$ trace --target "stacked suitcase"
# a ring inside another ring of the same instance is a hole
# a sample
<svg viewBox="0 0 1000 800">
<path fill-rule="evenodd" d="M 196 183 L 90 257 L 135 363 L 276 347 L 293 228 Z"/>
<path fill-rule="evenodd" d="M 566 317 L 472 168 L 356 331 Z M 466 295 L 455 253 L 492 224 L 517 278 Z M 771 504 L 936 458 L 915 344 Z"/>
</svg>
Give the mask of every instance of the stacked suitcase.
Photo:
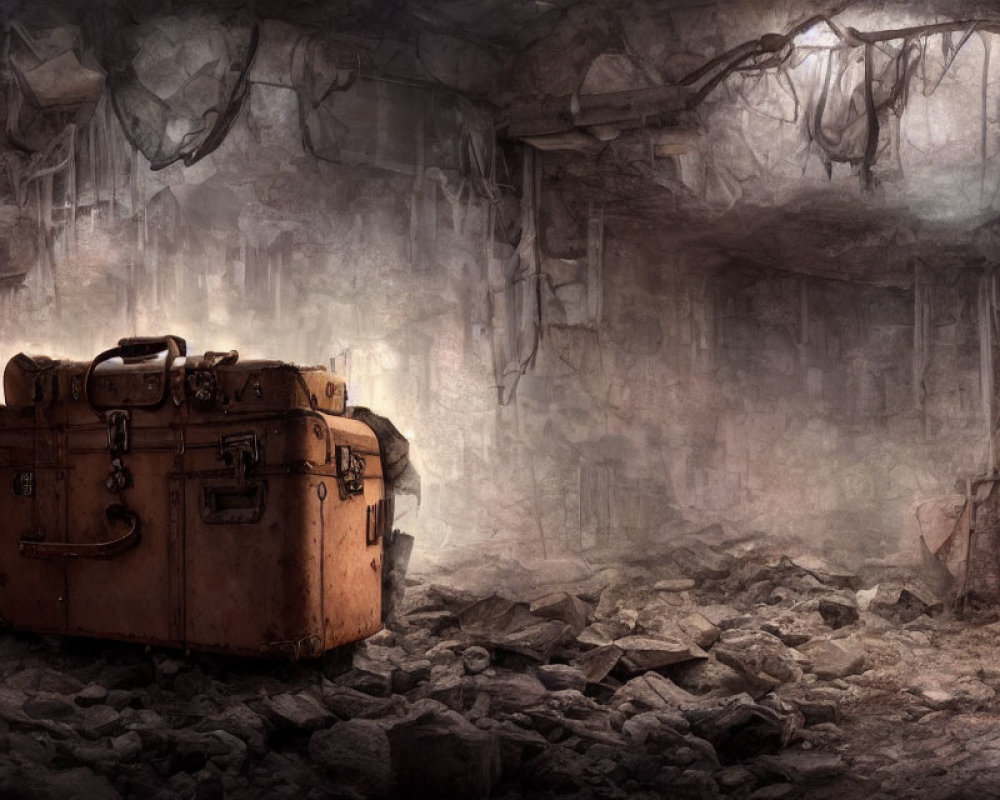
<svg viewBox="0 0 1000 800">
<path fill-rule="evenodd" d="M 344 380 L 323 368 L 303 368 L 276 361 L 240 361 L 235 351 L 188 358 L 183 338 L 168 336 L 125 340 L 87 364 L 20 355 L 11 360 L 4 373 L 5 406 L 0 407 L 0 620 L 22 630 L 104 637 L 248 655 L 314 656 L 380 630 L 384 543 L 392 530 L 392 505 L 383 478 L 378 439 L 370 427 L 347 416 Z"/>
</svg>

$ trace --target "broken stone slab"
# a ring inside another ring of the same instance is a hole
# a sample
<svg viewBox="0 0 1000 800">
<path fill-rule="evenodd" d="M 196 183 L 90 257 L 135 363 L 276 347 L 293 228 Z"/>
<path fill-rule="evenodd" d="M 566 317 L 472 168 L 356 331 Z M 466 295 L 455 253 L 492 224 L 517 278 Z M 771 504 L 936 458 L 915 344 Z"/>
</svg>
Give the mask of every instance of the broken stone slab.
<svg viewBox="0 0 1000 800">
<path fill-rule="evenodd" d="M 547 662 L 557 647 L 572 640 L 573 635 L 572 628 L 567 624 L 557 621 L 548 621 L 530 625 L 514 631 L 481 636 L 480 642 L 493 648 L 519 654 L 540 662 Z"/>
<path fill-rule="evenodd" d="M 401 794 L 408 797 L 446 797 L 458 800 L 478 800 L 488 797 L 499 774 L 500 764 L 499 740 L 495 732 L 481 730 L 455 712 L 422 706 L 405 717 L 387 724 L 386 731 L 390 745 L 392 775 Z"/>
<path fill-rule="evenodd" d="M 392 694 L 394 668 L 388 664 L 382 664 L 369 659 L 359 658 L 355 656 L 353 668 L 336 678 L 334 682 L 340 685 L 355 689 L 377 697 L 387 697 Z"/>
<path fill-rule="evenodd" d="M 582 631 L 577 637 L 577 642 L 584 645 L 598 647 L 612 644 L 617 639 L 630 634 L 633 628 L 617 620 L 594 622 Z"/>
<path fill-rule="evenodd" d="M 841 639 L 813 639 L 797 648 L 808 660 L 807 670 L 822 680 L 832 680 L 858 674 L 866 669 L 867 651 L 863 642 L 854 636 Z"/>
<path fill-rule="evenodd" d="M 711 579 L 718 580 L 728 577 L 734 564 L 734 560 L 731 556 L 719 553 L 704 545 L 693 544 L 689 546 L 677 548 L 671 552 L 670 557 L 673 562 L 686 577 L 699 581 Z"/>
<path fill-rule="evenodd" d="M 624 652 L 622 649 L 613 644 L 609 644 L 583 653 L 576 660 L 576 665 L 580 667 L 587 682 L 596 684 L 604 680 L 608 675 L 618 664 Z"/>
<path fill-rule="evenodd" d="M 699 612 L 692 612 L 676 619 L 676 624 L 680 631 L 699 647 L 706 650 L 713 646 L 719 638 L 721 633 L 720 629 Z"/>
<path fill-rule="evenodd" d="M 699 647 L 691 642 L 670 638 L 637 636 L 633 635 L 620 638 L 613 644 L 622 650 L 621 664 L 632 673 L 665 667 L 688 661 L 708 658 L 708 654 Z"/>
<path fill-rule="evenodd" d="M 308 746 L 309 757 L 326 769 L 336 779 L 338 787 L 346 787 L 356 791 L 362 797 L 379 797 L 387 795 L 391 787 L 391 755 L 389 737 L 378 723 L 368 720 L 349 720 L 336 723 L 329 728 L 317 731 L 311 735 Z"/>
<path fill-rule="evenodd" d="M 751 621 L 751 616 L 728 605 L 699 606 L 696 610 L 712 624 L 724 631 L 740 627 L 747 624 Z"/>
<path fill-rule="evenodd" d="M 334 721 L 334 717 L 327 707 L 307 692 L 283 693 L 264 700 L 262 710 L 266 718 L 276 727 L 302 733 L 314 731 L 327 726 Z"/>
<path fill-rule="evenodd" d="M 562 622 L 570 626 L 574 635 L 578 635 L 587 625 L 591 613 L 586 603 L 576 596 L 565 592 L 557 592 L 542 597 L 532 601 L 529 607 L 529 612 L 544 619 Z"/>
<path fill-rule="evenodd" d="M 876 592 L 868 606 L 868 610 L 897 624 L 903 624 L 913 621 L 923 614 L 933 615 L 943 610 L 943 603 L 921 582 L 913 580 L 902 582 L 886 582 L 880 583 Z"/>
<path fill-rule="evenodd" d="M 609 703 L 610 707 L 619 707 L 626 703 L 630 703 L 637 708 L 647 710 L 675 710 L 698 702 L 698 698 L 678 686 L 674 682 L 658 673 L 651 671 L 632 679 L 616 690 Z"/>
<path fill-rule="evenodd" d="M 399 618 L 407 628 L 423 629 L 436 636 L 441 634 L 446 629 L 457 623 L 457 618 L 453 612 L 444 610 L 429 610 L 409 613 Z"/>
<path fill-rule="evenodd" d="M 818 604 L 818 612 L 829 627 L 833 629 L 838 629 L 854 623 L 859 620 L 860 612 L 857 601 L 853 594 L 844 592 L 825 596 L 820 598 Z"/>
<path fill-rule="evenodd" d="M 783 683 L 800 680 L 802 674 L 795 657 L 777 637 L 763 631 L 730 630 L 723 632 L 719 642 L 713 649 L 713 653 L 719 661 L 762 685 L 774 688 Z"/>
<path fill-rule="evenodd" d="M 588 682 L 585 672 L 580 666 L 564 664 L 548 664 L 538 666 L 535 670 L 536 675 L 544 686 L 551 691 L 557 691 L 567 689 L 571 689 L 583 692 Z"/>
<path fill-rule="evenodd" d="M 788 609 L 780 609 L 770 608 L 761 610 L 761 616 L 767 619 L 760 623 L 759 629 L 775 636 L 788 647 L 796 647 L 826 632 L 827 628 L 815 607 L 815 603 L 803 603 Z"/>
</svg>

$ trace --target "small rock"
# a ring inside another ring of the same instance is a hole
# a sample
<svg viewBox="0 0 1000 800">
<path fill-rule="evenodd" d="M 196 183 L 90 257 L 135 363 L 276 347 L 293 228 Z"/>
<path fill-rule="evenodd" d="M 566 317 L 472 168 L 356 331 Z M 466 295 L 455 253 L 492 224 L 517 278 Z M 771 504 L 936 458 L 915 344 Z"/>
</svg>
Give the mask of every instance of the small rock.
<svg viewBox="0 0 1000 800">
<path fill-rule="evenodd" d="M 627 635 L 631 632 L 631 628 L 618 620 L 593 622 L 577 636 L 577 642 L 584 645 L 595 647 L 610 645 L 617 639 Z"/>
<path fill-rule="evenodd" d="M 450 611 L 436 610 L 432 611 L 424 611 L 407 614 L 402 619 L 408 627 L 424 629 L 434 636 L 440 635 L 443 631 L 457 623 L 457 617 Z"/>
<path fill-rule="evenodd" d="M 395 647 L 397 644 L 397 636 L 391 629 L 384 628 L 365 640 L 367 644 L 386 647 Z"/>
<path fill-rule="evenodd" d="M 566 689 L 573 689 L 581 692 L 585 690 L 588 681 L 583 669 L 578 666 L 559 664 L 539 665 L 535 671 L 538 678 L 547 689 L 554 691 Z"/>
<path fill-rule="evenodd" d="M 388 697 L 392 693 L 394 669 L 390 666 L 369 662 L 369 666 L 365 667 L 356 666 L 335 679 L 336 684 L 357 690 L 376 697 Z"/>
<path fill-rule="evenodd" d="M 33 719 L 65 719 L 72 716 L 76 712 L 77 708 L 74 704 L 56 695 L 40 695 L 26 701 L 23 706 L 23 712 Z"/>
<path fill-rule="evenodd" d="M 492 708 L 507 713 L 518 712 L 540 703 L 548 692 L 542 682 L 532 675 L 498 670 L 498 675 L 491 677 L 481 675 L 476 677 L 475 686 L 477 690 L 486 692 L 490 695 Z"/>
<path fill-rule="evenodd" d="M 696 611 L 706 618 L 712 624 L 724 631 L 742 626 L 750 622 L 750 616 L 727 605 L 710 605 L 698 607 Z"/>
<path fill-rule="evenodd" d="M 700 613 L 694 612 L 676 619 L 679 629 L 699 647 L 708 650 L 720 637 L 720 629 Z"/>
<path fill-rule="evenodd" d="M 909 581 L 902 583 L 881 583 L 869 606 L 870 611 L 897 624 L 904 624 L 914 620 L 923 614 L 933 615 L 943 610 L 943 603 L 931 593 L 929 589 L 918 581 Z"/>
<path fill-rule="evenodd" d="M 425 652 L 425 656 L 433 664 L 439 664 L 452 662 L 458 657 L 456 653 L 464 647 L 462 641 L 449 639 L 438 642 Z"/>
<path fill-rule="evenodd" d="M 847 766 L 839 755 L 831 753 L 788 750 L 776 755 L 766 755 L 758 757 L 754 762 L 756 766 L 783 777 L 794 784 L 815 784 L 832 779 L 842 774 L 847 770 Z"/>
<path fill-rule="evenodd" d="M 424 683 L 430 679 L 432 664 L 430 660 L 425 658 L 404 658 L 392 675 L 392 692 L 400 694 L 406 693 L 419 684 Z"/>
<path fill-rule="evenodd" d="M 362 718 L 380 718 L 390 713 L 400 705 L 401 698 L 377 698 L 350 688 L 325 681 L 323 685 L 323 701 L 328 709 L 341 719 Z"/>
<path fill-rule="evenodd" d="M 490 666 L 491 660 L 490 653 L 485 648 L 477 646 L 470 646 L 463 651 L 462 656 L 463 667 L 468 674 L 478 674 L 482 672 Z"/>
<path fill-rule="evenodd" d="M 727 577 L 732 569 L 733 563 L 732 557 L 718 553 L 703 545 L 693 545 L 675 549 L 671 554 L 671 558 L 684 575 L 695 580 L 720 579 Z"/>
<path fill-rule="evenodd" d="M 108 692 L 106 688 L 94 683 L 90 683 L 75 696 L 74 701 L 78 706 L 85 707 L 102 704 L 107 700 Z"/>
<path fill-rule="evenodd" d="M 814 639 L 798 647 L 799 651 L 805 655 L 808 660 L 808 670 L 822 680 L 834 680 L 861 673 L 865 670 L 867 652 L 863 643 L 854 636 L 842 639 Z"/>
<path fill-rule="evenodd" d="M 125 728 L 125 722 L 119 712 L 106 705 L 97 705 L 83 708 L 73 726 L 83 737 L 91 739 L 106 736 L 113 736 L 122 733 Z"/>
<path fill-rule="evenodd" d="M 843 594 L 845 595 L 830 595 L 819 599 L 818 610 L 824 621 L 830 628 L 837 629 L 852 624 L 858 620 L 860 614 L 857 602 L 853 595 Z"/>
<path fill-rule="evenodd" d="M 651 671 L 630 680 L 617 690 L 610 701 L 611 707 L 619 707 L 625 703 L 632 703 L 636 708 L 655 710 L 675 709 L 697 702 L 697 698 L 676 685 L 669 679 L 655 672 Z"/>
<path fill-rule="evenodd" d="M 748 795 L 747 800 L 783 800 L 793 797 L 795 792 L 794 785 L 787 783 L 775 783 L 760 788 Z"/>
</svg>

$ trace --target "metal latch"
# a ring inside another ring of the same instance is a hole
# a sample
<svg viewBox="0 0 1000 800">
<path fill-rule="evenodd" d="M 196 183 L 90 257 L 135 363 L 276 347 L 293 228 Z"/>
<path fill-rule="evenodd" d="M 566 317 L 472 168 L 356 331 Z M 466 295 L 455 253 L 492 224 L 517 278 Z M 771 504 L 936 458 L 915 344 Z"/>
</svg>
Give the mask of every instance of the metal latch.
<svg viewBox="0 0 1000 800">
<path fill-rule="evenodd" d="M 248 472 L 260 462 L 261 456 L 260 442 L 256 433 L 247 433 L 220 437 L 220 457 L 227 465 L 233 467 L 235 476 L 241 481 L 247 476 Z"/>
<path fill-rule="evenodd" d="M 130 445 L 130 412 L 126 410 L 114 410 L 107 412 L 106 419 L 108 431 L 108 448 L 114 454 L 128 452 Z"/>
</svg>

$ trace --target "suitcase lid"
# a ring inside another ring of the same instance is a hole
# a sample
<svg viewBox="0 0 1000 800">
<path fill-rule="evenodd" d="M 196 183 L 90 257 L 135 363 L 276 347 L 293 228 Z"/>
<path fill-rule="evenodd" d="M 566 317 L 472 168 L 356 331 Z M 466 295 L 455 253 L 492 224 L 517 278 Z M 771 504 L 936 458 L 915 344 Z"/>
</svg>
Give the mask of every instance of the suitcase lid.
<svg viewBox="0 0 1000 800">
<path fill-rule="evenodd" d="M 125 339 L 90 362 L 60 362 L 44 356 L 15 355 L 8 363 L 3 376 L 6 404 L 20 409 L 55 401 L 89 404 L 98 414 L 113 409 L 157 408 L 169 403 L 178 406 L 186 404 L 201 413 L 280 411 L 296 408 L 318 410 L 335 416 L 346 413 L 346 381 L 324 367 L 303 367 L 275 360 L 239 361 L 238 351 L 212 352 L 189 358 L 183 338 L 167 336 L 155 338 Z"/>
</svg>

